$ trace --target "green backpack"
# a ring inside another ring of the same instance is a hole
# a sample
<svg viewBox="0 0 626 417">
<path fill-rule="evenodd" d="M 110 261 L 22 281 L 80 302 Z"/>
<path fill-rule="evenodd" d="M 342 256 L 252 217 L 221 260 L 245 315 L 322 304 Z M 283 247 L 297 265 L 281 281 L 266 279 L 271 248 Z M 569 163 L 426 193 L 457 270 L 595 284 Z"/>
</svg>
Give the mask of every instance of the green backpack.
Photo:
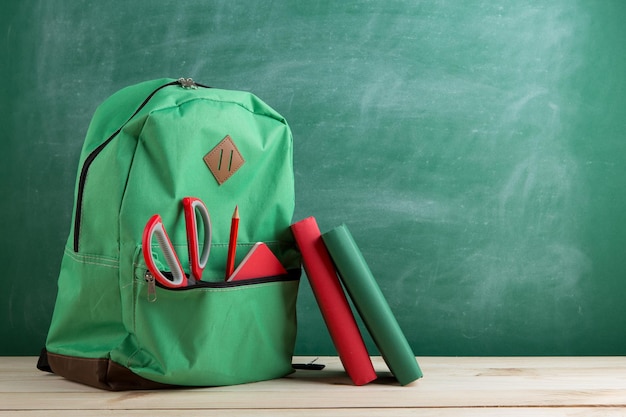
<svg viewBox="0 0 626 417">
<path fill-rule="evenodd" d="M 275 378 L 290 374 L 296 331 L 295 307 L 300 275 L 300 258 L 289 229 L 295 205 L 291 133 L 285 119 L 251 93 L 208 88 L 187 79 L 161 79 L 138 84 L 119 91 L 99 106 L 90 125 L 82 151 L 76 185 L 73 218 L 58 281 L 58 294 L 45 348 L 38 367 L 88 385 L 115 390 L 186 386 L 212 386 L 236 384 Z M 225 278 L 233 212 L 237 205 L 240 217 L 235 258 L 239 263 L 253 245 L 264 241 L 288 273 L 229 282 Z M 162 249 L 163 239 L 150 240 L 145 254 L 141 247 L 147 221 L 157 213 L 190 284 L 176 289 L 161 285 L 148 272 L 149 257 L 165 276 L 172 276 L 171 254 Z M 187 196 L 203 201 L 210 218 L 204 234 L 199 227 L 198 240 L 205 241 L 202 277 L 191 278 L 192 249 L 188 250 L 188 226 L 182 202 Z"/>
</svg>

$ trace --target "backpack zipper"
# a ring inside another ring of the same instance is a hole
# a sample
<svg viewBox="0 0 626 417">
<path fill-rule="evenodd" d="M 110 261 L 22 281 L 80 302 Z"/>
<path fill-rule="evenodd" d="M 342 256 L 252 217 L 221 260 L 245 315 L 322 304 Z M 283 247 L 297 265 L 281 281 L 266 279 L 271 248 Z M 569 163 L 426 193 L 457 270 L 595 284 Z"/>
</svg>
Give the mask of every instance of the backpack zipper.
<svg viewBox="0 0 626 417">
<path fill-rule="evenodd" d="M 209 288 L 214 289 L 240 287 L 244 286 L 276 282 L 283 282 L 296 281 L 300 279 L 301 271 L 300 269 L 290 269 L 287 275 L 272 276 L 255 278 L 237 281 L 219 281 L 215 282 L 203 281 L 198 281 L 194 284 L 186 287 L 170 288 L 166 287 L 158 282 L 156 280 L 150 271 L 146 270 L 144 274 L 144 279 L 148 285 L 148 291 L 147 296 L 149 302 L 155 302 L 157 298 L 156 286 L 169 291 L 187 291 L 196 289 Z M 171 273 L 168 272 L 163 272 L 167 275 Z"/>
<path fill-rule="evenodd" d="M 101 144 L 89 154 L 83 163 L 80 174 L 77 194 L 76 209 L 74 220 L 74 227 L 73 246 L 74 252 L 78 252 L 82 212 L 82 208 L 85 185 L 89 169 L 94 160 L 103 150 L 121 131 L 125 125 L 143 109 L 157 92 L 166 87 L 174 85 L 179 85 L 183 88 L 190 89 L 194 89 L 198 87 L 211 88 L 204 85 L 195 83 L 191 78 L 179 78 L 178 80 L 162 85 L 151 92 L 125 123 Z"/>
</svg>

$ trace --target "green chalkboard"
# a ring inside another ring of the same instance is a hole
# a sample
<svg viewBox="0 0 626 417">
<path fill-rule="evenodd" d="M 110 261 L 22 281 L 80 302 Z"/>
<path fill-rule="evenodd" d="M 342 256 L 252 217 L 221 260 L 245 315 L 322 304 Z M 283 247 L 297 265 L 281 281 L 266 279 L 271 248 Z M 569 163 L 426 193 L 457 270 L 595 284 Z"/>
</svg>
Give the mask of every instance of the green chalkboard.
<svg viewBox="0 0 626 417">
<path fill-rule="evenodd" d="M 0 17 L 0 126 L 1 224 L 0 253 L 4 272 L 0 294 L 1 355 L 35 354 L 43 344 L 55 299 L 57 273 L 69 229 L 78 153 L 93 111 L 106 97 L 125 86 L 153 78 L 186 76 L 216 87 L 253 91 L 288 119 L 295 138 L 296 220 L 314 215 L 323 231 L 347 223 L 417 355 L 626 355 L 626 110 L 626 51 L 625 1 L 526 0 L 422 1 L 409 0 L 283 1 L 80 1 L 8 0 Z M 296 354 L 335 353 L 308 284 L 303 280 L 299 301 L 299 331 Z"/>
</svg>

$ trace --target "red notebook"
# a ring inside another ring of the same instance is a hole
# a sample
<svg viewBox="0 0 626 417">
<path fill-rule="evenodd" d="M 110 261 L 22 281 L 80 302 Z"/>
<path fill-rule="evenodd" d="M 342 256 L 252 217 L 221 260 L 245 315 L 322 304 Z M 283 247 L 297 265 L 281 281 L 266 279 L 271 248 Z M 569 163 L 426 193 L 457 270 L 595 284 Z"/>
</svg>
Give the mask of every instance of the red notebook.
<svg viewBox="0 0 626 417">
<path fill-rule="evenodd" d="M 364 385 L 376 379 L 376 374 L 353 314 L 338 277 L 332 261 L 323 241 L 315 218 L 310 217 L 296 223 L 291 226 L 296 242 L 302 255 L 303 265 L 323 316 L 342 363 L 346 371 L 355 385 Z"/>
<path fill-rule="evenodd" d="M 276 276 L 286 274 L 287 272 L 280 262 L 265 243 L 259 241 L 251 249 L 231 275 L 227 280 L 228 282 L 232 281 L 243 280 L 262 277 Z"/>
</svg>

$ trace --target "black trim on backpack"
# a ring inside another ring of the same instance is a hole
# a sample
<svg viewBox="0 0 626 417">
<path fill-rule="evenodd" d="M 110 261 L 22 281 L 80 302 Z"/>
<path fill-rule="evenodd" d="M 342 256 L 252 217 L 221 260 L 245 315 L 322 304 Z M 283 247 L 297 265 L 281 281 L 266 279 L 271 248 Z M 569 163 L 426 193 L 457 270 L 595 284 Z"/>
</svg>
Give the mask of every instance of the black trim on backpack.
<svg viewBox="0 0 626 417">
<path fill-rule="evenodd" d="M 53 373 L 48 361 L 47 352 L 47 351 L 45 347 L 41 350 L 38 360 L 37 365 L 37 369 L 44 372 Z"/>
</svg>

